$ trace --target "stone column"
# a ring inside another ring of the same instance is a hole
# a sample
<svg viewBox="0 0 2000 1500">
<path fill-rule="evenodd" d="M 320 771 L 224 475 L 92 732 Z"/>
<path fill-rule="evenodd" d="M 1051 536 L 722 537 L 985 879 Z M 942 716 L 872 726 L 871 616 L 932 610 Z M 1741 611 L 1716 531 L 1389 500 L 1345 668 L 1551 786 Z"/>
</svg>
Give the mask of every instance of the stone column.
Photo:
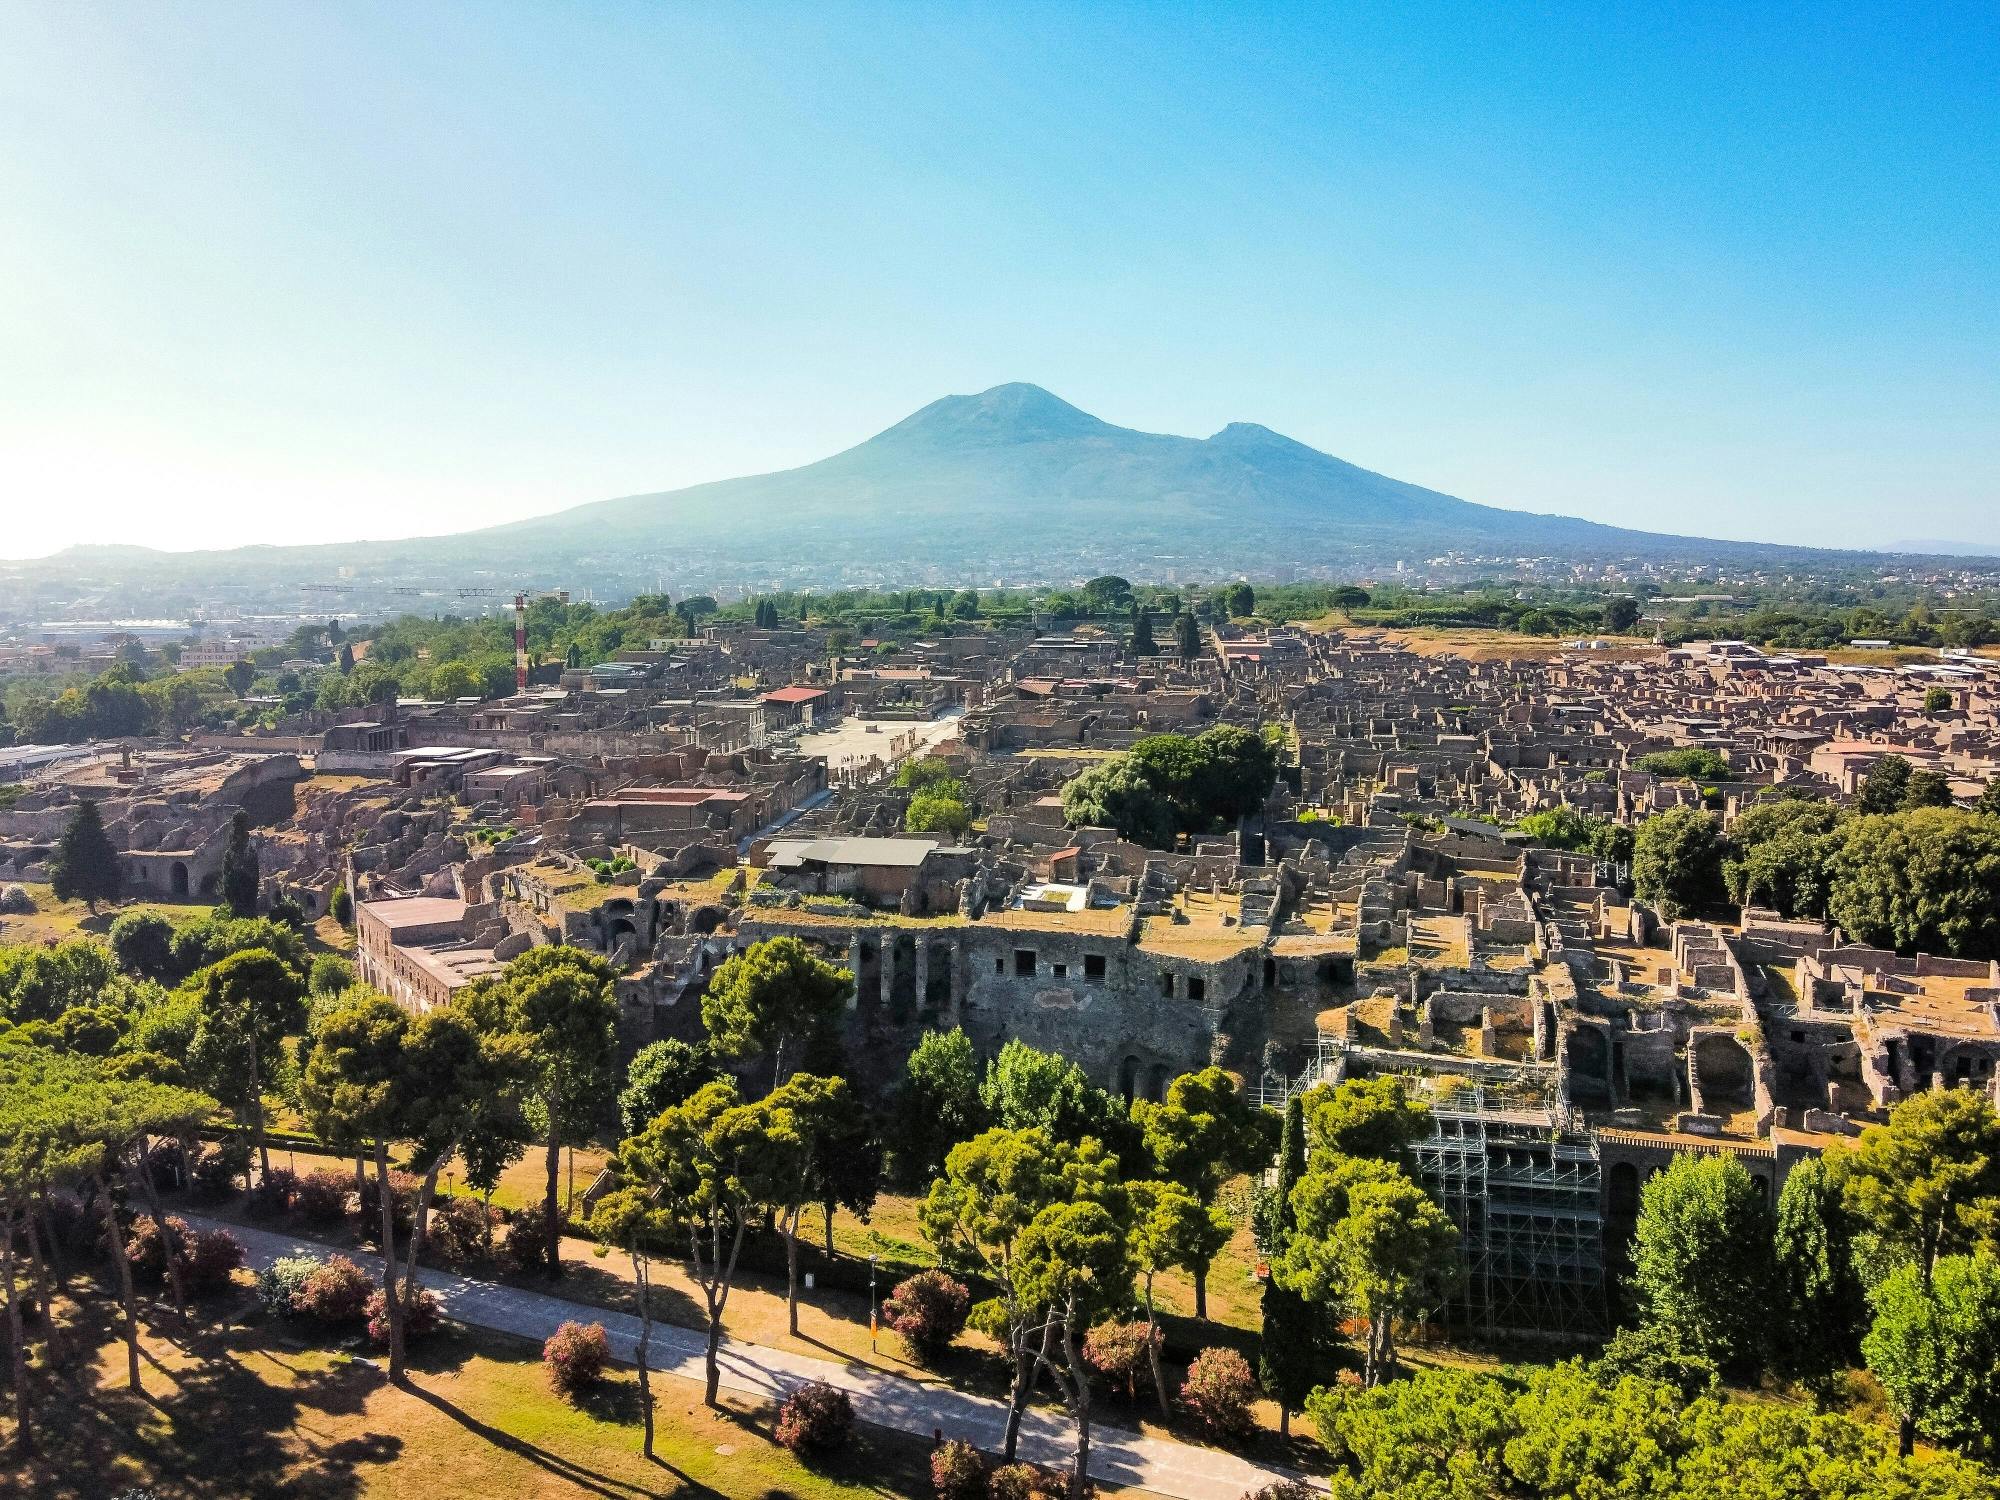
<svg viewBox="0 0 2000 1500">
<path fill-rule="evenodd" d="M 847 1008 L 851 1011 L 857 1009 L 861 982 L 861 939 L 858 932 L 850 937 L 847 965 L 855 977 L 854 988 L 847 1001 Z"/>
<path fill-rule="evenodd" d="M 920 1015 L 928 1008 L 930 945 L 928 937 L 921 933 L 916 938 L 915 959 L 915 980 L 917 1009 Z"/>
<path fill-rule="evenodd" d="M 880 933 L 879 950 L 879 993 L 881 1006 L 886 1011 L 891 1003 L 894 972 L 895 942 L 894 929 L 889 928 Z"/>
<path fill-rule="evenodd" d="M 948 993 L 945 1011 L 946 1029 L 962 1025 L 964 962 L 960 944 L 955 941 L 945 944 L 945 960 L 947 965 Z"/>
</svg>

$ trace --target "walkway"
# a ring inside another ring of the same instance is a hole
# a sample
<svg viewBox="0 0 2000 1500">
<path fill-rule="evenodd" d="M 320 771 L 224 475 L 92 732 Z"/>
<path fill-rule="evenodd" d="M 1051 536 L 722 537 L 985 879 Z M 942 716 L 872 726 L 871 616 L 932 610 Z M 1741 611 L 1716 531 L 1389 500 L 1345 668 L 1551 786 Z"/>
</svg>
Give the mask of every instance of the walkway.
<svg viewBox="0 0 2000 1500">
<path fill-rule="evenodd" d="M 720 1355 L 721 1384 L 731 1391 L 775 1400 L 802 1383 L 822 1381 L 848 1391 L 859 1420 L 928 1438 L 935 1429 L 995 1452 L 1003 1439 L 1006 1409 L 1002 1402 L 855 1366 L 726 1339 Z M 1091 1474 L 1099 1482 L 1140 1488 L 1178 1500 L 1235 1500 L 1281 1476 L 1228 1453 L 1097 1424 L 1093 1428 Z M 463 1278 L 438 1270 L 421 1268 L 418 1279 L 437 1296 L 448 1316 L 471 1326 L 543 1342 L 565 1320 L 595 1321 L 604 1325 L 615 1358 L 635 1365 L 640 1323 L 634 1315 L 588 1307 L 552 1295 Z M 698 1383 L 704 1379 L 703 1333 L 676 1325 L 654 1323 L 649 1368 Z M 329 1254 L 329 1247 L 312 1241 L 189 1214 L 196 1228 L 226 1228 L 243 1244 L 250 1267 L 259 1271 L 283 1256 Z M 1019 1448 L 1021 1458 L 1055 1467 L 1066 1466 L 1073 1450 L 1072 1428 L 1060 1415 L 1032 1409 L 1024 1418 Z M 343 1251 L 380 1278 L 380 1259 L 363 1253 Z"/>
</svg>

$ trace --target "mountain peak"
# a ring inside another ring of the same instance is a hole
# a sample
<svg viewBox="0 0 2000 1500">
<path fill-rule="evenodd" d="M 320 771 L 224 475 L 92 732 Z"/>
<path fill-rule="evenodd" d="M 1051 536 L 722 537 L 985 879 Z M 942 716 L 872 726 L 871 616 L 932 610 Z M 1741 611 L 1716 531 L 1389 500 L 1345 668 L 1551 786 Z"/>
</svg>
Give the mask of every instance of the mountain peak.
<svg viewBox="0 0 2000 1500">
<path fill-rule="evenodd" d="M 948 396 L 934 401 L 878 436 L 877 441 L 888 439 L 980 445 L 1035 442 L 1112 431 L 1109 425 L 1031 383 L 1015 382 L 996 386 L 977 394 Z"/>
</svg>

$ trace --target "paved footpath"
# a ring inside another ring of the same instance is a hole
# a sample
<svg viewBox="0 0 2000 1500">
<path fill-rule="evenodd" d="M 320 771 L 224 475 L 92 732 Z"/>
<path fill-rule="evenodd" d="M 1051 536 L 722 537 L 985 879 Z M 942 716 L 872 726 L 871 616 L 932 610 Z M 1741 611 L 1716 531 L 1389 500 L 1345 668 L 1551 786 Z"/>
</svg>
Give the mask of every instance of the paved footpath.
<svg viewBox="0 0 2000 1500">
<path fill-rule="evenodd" d="M 859 1420 L 928 1438 L 936 1429 L 993 1453 L 1001 1447 L 1007 1410 L 1004 1402 L 853 1365 L 725 1338 L 720 1355 L 721 1385 L 732 1391 L 778 1400 L 800 1384 L 821 1380 L 849 1392 Z M 1176 1500 L 1234 1500 L 1286 1474 L 1216 1450 L 1094 1423 L 1090 1472 L 1101 1483 L 1139 1487 Z M 567 1320 L 602 1322 L 615 1359 L 637 1365 L 638 1317 L 576 1303 L 548 1294 L 474 1280 L 426 1267 L 418 1280 L 436 1295 L 447 1315 L 467 1325 L 541 1341 Z M 649 1369 L 697 1382 L 704 1380 L 704 1336 L 701 1331 L 655 1322 L 649 1352 Z M 325 1256 L 328 1245 L 188 1213 L 188 1222 L 202 1228 L 227 1228 L 244 1246 L 250 1267 L 260 1270 L 285 1255 Z M 1058 1415 L 1031 1409 L 1023 1421 L 1018 1453 L 1024 1460 L 1065 1467 L 1073 1452 L 1073 1429 Z M 381 1260 L 361 1252 L 343 1251 L 378 1276 Z"/>
</svg>

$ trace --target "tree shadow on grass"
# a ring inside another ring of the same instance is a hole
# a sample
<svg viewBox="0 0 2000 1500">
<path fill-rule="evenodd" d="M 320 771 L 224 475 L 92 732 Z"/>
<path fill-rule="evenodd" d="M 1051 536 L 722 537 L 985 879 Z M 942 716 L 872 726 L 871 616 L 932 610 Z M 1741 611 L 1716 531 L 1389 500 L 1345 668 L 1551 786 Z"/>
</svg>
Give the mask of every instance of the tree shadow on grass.
<svg viewBox="0 0 2000 1500">
<path fill-rule="evenodd" d="M 476 1418 L 442 1395 L 412 1382 L 407 1388 L 409 1394 L 453 1420 L 471 1434 L 586 1492 L 610 1500 L 651 1495 L 650 1491 L 564 1457 Z"/>
</svg>

